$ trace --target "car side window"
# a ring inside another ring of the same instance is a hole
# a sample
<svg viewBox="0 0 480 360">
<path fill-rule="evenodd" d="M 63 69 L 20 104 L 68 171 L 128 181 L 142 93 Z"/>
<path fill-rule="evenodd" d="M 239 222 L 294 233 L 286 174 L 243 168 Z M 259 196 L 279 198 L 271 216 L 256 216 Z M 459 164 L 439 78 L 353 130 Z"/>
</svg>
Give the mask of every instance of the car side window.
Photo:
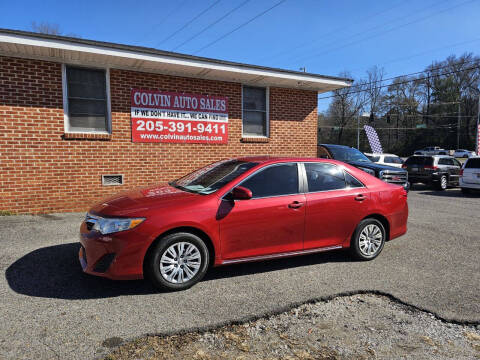
<svg viewBox="0 0 480 360">
<path fill-rule="evenodd" d="M 305 167 L 309 192 L 315 192 L 333 190 L 342 189 L 346 188 L 345 176 L 343 170 L 339 167 L 331 164 L 325 163 L 304 163 Z"/>
<path fill-rule="evenodd" d="M 462 165 L 458 160 L 454 159 L 452 159 L 455 166 L 463 167 L 462 166 Z"/>
<path fill-rule="evenodd" d="M 438 161 L 438 165 L 450 165 L 446 158 L 440 158 Z"/>
<path fill-rule="evenodd" d="M 394 157 L 389 156 L 385 157 L 385 163 L 401 164 L 403 163 L 401 159 L 397 157 Z"/>
<path fill-rule="evenodd" d="M 299 186 L 298 169 L 297 164 L 289 164 L 283 164 L 271 166 L 260 170 L 245 181 L 241 183 L 241 186 L 245 187 L 252 191 L 252 198 L 259 198 L 295 194 L 299 193 Z"/>
<path fill-rule="evenodd" d="M 364 187 L 364 185 L 358 180 L 346 171 L 345 172 L 345 178 L 347 186 L 347 188 L 355 188 Z"/>
</svg>

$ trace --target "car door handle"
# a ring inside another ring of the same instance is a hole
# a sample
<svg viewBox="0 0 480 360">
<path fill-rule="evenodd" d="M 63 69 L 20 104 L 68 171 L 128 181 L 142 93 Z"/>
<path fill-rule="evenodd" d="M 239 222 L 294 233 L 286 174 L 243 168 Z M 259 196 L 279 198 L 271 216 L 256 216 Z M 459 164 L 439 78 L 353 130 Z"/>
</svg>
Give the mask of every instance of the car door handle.
<svg viewBox="0 0 480 360">
<path fill-rule="evenodd" d="M 294 201 L 288 205 L 289 208 L 296 209 L 302 207 L 304 204 L 301 202 L 298 201 Z"/>
<path fill-rule="evenodd" d="M 365 195 L 361 194 L 359 194 L 353 198 L 357 201 L 362 201 L 366 199 Z"/>
</svg>

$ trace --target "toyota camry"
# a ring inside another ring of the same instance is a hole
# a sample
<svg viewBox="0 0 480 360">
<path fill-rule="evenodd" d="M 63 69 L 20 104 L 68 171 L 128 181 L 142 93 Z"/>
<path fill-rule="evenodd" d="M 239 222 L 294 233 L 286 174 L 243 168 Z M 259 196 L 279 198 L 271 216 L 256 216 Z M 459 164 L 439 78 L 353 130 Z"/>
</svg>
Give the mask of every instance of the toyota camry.
<svg viewBox="0 0 480 360">
<path fill-rule="evenodd" d="M 407 194 L 403 187 L 382 181 L 361 170 L 342 162 L 329 159 L 255 157 L 246 157 L 219 161 L 169 183 L 139 188 L 116 195 L 93 206 L 88 212 L 81 226 L 79 259 L 84 272 L 113 279 L 147 279 L 160 289 L 179 290 L 188 288 L 201 280 L 210 266 L 215 266 L 316 253 L 338 249 L 348 249 L 354 258 L 361 260 L 372 260 L 380 254 L 386 242 L 406 233 L 408 213 Z"/>
</svg>

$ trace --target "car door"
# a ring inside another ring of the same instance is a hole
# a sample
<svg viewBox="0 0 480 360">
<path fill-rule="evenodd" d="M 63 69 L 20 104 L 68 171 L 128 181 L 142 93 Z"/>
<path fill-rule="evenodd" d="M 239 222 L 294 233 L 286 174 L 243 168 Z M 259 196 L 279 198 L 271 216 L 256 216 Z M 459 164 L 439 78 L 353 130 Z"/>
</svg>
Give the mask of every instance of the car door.
<svg viewBox="0 0 480 360">
<path fill-rule="evenodd" d="M 349 239 L 357 225 L 367 214 L 370 200 L 370 196 L 366 187 L 349 173 L 340 166 L 324 162 L 320 163 L 306 162 L 304 166 L 307 181 L 304 250 L 323 247 L 337 246 Z"/>
<path fill-rule="evenodd" d="M 460 172 L 462 167 L 461 163 L 457 160 L 453 158 L 452 159 L 448 159 L 452 162 L 450 173 L 451 183 L 457 185 L 459 184 Z"/>
<path fill-rule="evenodd" d="M 219 225 L 221 245 L 221 255 L 223 260 L 251 257 L 301 250 L 303 245 L 303 241 L 305 217 L 305 195 L 300 192 L 300 177 L 297 163 L 280 163 L 263 167 L 239 184 L 252 191 L 252 198 L 247 200 L 229 200 L 227 195 L 219 206 L 223 209 L 219 218 Z"/>
</svg>

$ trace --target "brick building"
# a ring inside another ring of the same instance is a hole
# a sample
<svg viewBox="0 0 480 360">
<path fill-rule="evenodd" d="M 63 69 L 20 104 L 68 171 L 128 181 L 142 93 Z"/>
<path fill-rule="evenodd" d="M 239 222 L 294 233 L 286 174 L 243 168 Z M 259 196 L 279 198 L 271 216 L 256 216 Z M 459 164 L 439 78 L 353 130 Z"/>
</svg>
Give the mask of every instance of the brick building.
<svg viewBox="0 0 480 360">
<path fill-rule="evenodd" d="M 72 211 L 83 211 L 100 198 L 125 189 L 174 179 L 206 164 L 228 157 L 263 154 L 280 155 L 316 156 L 317 134 L 317 94 L 350 85 L 351 80 L 326 76 L 236 63 L 161 51 L 155 49 L 9 30 L 0 30 L 0 212 L 25 213 L 42 213 Z M 178 99 L 185 100 L 183 105 L 176 104 Z"/>
</svg>

